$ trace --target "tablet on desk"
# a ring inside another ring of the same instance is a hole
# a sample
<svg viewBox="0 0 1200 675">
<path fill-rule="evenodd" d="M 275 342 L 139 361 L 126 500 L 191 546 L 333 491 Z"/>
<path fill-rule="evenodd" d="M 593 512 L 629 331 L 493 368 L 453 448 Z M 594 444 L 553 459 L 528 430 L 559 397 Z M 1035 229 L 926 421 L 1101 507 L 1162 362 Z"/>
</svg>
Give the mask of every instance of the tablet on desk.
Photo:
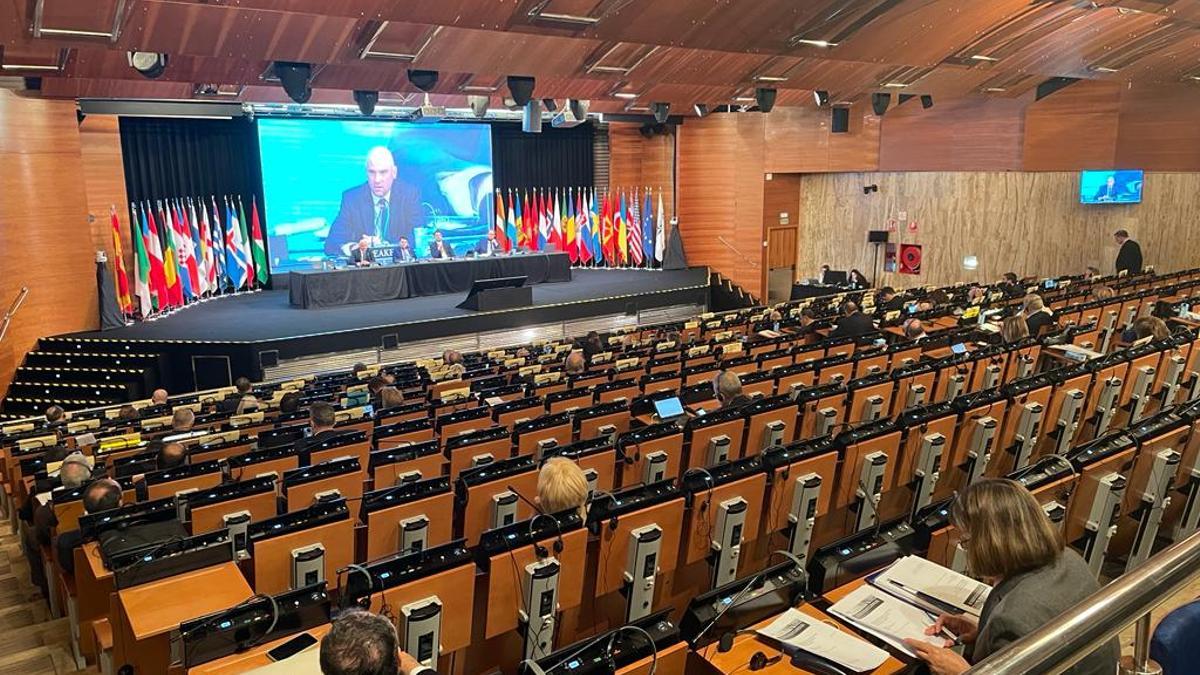
<svg viewBox="0 0 1200 675">
<path fill-rule="evenodd" d="M 956 343 L 951 345 L 951 350 L 953 354 L 960 355 L 966 353 L 967 349 L 964 343 Z"/>
<path fill-rule="evenodd" d="M 666 421 L 680 417 L 685 415 L 681 400 L 677 397 L 671 397 L 669 398 L 654 400 L 654 406 L 656 415 L 659 420 Z"/>
</svg>

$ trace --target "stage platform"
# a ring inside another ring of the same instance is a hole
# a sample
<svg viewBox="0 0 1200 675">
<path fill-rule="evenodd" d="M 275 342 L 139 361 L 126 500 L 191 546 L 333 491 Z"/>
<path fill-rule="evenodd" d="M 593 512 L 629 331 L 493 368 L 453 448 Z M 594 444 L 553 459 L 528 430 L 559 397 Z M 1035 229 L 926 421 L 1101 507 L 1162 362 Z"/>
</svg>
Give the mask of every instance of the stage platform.
<svg viewBox="0 0 1200 675">
<path fill-rule="evenodd" d="M 107 331 L 77 333 L 43 341 L 42 351 L 85 349 L 90 352 L 162 354 L 160 381 L 174 391 L 223 385 L 230 376 L 247 375 L 261 380 L 263 363 L 380 347 L 384 335 L 394 335 L 400 343 L 611 315 L 679 305 L 708 305 L 709 275 L 707 267 L 675 271 L 574 269 L 573 281 L 533 286 L 534 307 L 492 312 L 476 312 L 455 308 L 464 296 L 455 294 L 306 310 L 290 306 L 287 289 L 264 291 L 211 300 L 160 319 Z"/>
</svg>

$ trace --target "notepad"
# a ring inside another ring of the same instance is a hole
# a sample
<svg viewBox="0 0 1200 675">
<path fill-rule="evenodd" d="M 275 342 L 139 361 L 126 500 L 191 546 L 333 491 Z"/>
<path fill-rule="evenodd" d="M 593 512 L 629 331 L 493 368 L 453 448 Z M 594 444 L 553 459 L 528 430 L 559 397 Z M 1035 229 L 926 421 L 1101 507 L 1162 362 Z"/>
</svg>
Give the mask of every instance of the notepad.
<svg viewBox="0 0 1200 675">
<path fill-rule="evenodd" d="M 858 672 L 874 670 L 884 663 L 888 656 L 887 652 L 851 634 L 823 622 L 819 619 L 790 608 L 767 626 L 756 632 L 780 643 L 786 648 L 802 650 L 821 657 Z"/>
</svg>

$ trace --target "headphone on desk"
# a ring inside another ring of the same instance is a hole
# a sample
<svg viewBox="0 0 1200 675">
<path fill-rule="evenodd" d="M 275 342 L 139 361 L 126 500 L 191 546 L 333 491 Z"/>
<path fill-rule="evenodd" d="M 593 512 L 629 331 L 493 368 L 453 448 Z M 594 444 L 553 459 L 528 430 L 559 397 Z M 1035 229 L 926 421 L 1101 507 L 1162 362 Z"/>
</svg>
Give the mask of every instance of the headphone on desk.
<svg viewBox="0 0 1200 675">
<path fill-rule="evenodd" d="M 551 555 L 549 550 L 534 538 L 534 528 L 539 518 L 548 518 L 554 523 L 556 533 L 554 542 L 552 546 L 555 555 L 561 554 L 565 547 L 561 529 L 561 525 L 557 519 L 550 515 L 543 513 L 537 513 L 529 521 L 528 533 L 529 537 L 532 542 L 536 556 L 540 559 L 545 559 Z"/>
</svg>

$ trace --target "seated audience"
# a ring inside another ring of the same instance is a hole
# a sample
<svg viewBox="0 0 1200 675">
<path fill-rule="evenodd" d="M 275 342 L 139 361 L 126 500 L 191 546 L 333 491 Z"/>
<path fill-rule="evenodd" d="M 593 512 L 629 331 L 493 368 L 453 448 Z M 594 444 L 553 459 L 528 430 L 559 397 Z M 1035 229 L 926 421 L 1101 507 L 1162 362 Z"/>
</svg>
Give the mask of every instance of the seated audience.
<svg viewBox="0 0 1200 675">
<path fill-rule="evenodd" d="M 958 675 L 1008 644 L 1040 628 L 1099 589 L 1096 578 L 1082 558 L 1065 544 L 1058 527 L 1050 521 L 1038 501 L 1028 490 L 1013 480 L 985 478 L 967 486 L 952 503 L 951 520 L 965 548 L 969 573 L 993 586 L 978 620 L 961 614 L 944 614 L 925 632 L 934 636 L 946 628 L 970 648 L 966 659 L 952 650 L 923 641 L 908 639 L 904 641 L 928 666 L 935 675 Z M 1113 674 L 1120 652 L 1119 642 L 1113 637 L 1064 673 L 1071 675 Z"/>
<path fill-rule="evenodd" d="M 302 459 L 308 459 L 303 455 L 311 449 L 326 441 L 336 437 L 342 432 L 335 430 L 335 407 L 328 403 L 319 401 L 311 404 L 309 408 L 310 425 L 311 431 L 308 437 L 297 440 L 294 446 L 297 452 L 302 455 Z"/>
<path fill-rule="evenodd" d="M 743 393 L 740 378 L 736 372 L 726 370 L 722 370 L 713 379 L 713 392 L 716 399 L 721 404 L 721 408 L 738 408 L 753 402 L 751 398 Z"/>
<path fill-rule="evenodd" d="M 85 514 L 93 514 L 118 508 L 121 504 L 121 487 L 116 481 L 110 478 L 102 478 L 89 484 L 83 495 L 83 505 Z M 73 576 L 74 566 L 74 550 L 82 545 L 82 535 L 78 529 L 59 533 L 54 544 L 59 565 L 68 576 Z"/>
<path fill-rule="evenodd" d="M 157 388 L 152 394 L 151 401 L 152 405 L 158 406 L 167 404 L 168 398 L 168 390 L 161 388 Z"/>
<path fill-rule="evenodd" d="M 42 548 L 51 546 L 54 529 L 59 524 L 49 494 L 54 488 L 60 487 L 71 490 L 81 487 L 92 477 L 92 464 L 86 456 L 77 451 L 63 456 L 64 448 L 59 448 L 48 461 L 62 461 L 57 475 L 44 482 L 39 481 L 34 487 L 35 493 L 26 502 L 30 512 L 31 530 L 25 529 L 22 542 L 25 548 L 26 558 L 30 565 L 30 581 L 42 591 L 43 596 L 48 598 L 50 588 L 45 577 L 45 566 L 42 555 Z"/>
<path fill-rule="evenodd" d="M 576 376 L 584 374 L 586 370 L 586 364 L 583 353 L 577 349 L 568 354 L 564 364 L 564 371 L 569 376 Z"/>
<path fill-rule="evenodd" d="M 283 414 L 288 414 L 296 412 L 300 406 L 301 397 L 299 393 L 295 392 L 288 392 L 281 397 L 279 403 L 279 411 Z"/>
<path fill-rule="evenodd" d="M 847 283 L 850 288 L 854 290 L 860 290 L 870 288 L 871 284 L 859 270 L 855 269 L 851 269 L 847 278 Z"/>
<path fill-rule="evenodd" d="M 912 318 L 905 321 L 903 325 L 903 331 L 905 338 L 914 342 L 919 342 L 929 337 L 924 323 L 921 319 L 916 318 Z"/>
<path fill-rule="evenodd" d="M 380 401 L 381 409 L 385 409 L 394 408 L 402 405 L 404 398 L 402 392 L 396 388 L 391 386 L 387 386 L 380 390 Z"/>
<path fill-rule="evenodd" d="M 367 365 L 362 362 L 356 362 L 352 367 L 352 373 L 358 380 L 360 374 L 367 370 Z"/>
<path fill-rule="evenodd" d="M 185 464 L 187 459 L 187 452 L 185 446 L 180 443 L 171 442 L 169 443 L 164 443 L 157 453 L 157 459 L 156 463 L 158 470 L 162 470 L 176 468 Z"/>
<path fill-rule="evenodd" d="M 927 295 L 926 300 L 934 306 L 932 307 L 942 307 L 948 305 L 950 302 L 950 298 L 946 292 L 941 289 L 935 289 Z"/>
<path fill-rule="evenodd" d="M 44 415 L 47 425 L 48 426 L 58 425 L 66 421 L 66 415 L 64 409 L 57 405 L 52 405 L 46 408 Z"/>
<path fill-rule="evenodd" d="M 1029 337 L 1028 325 L 1023 317 L 1014 315 L 1007 317 L 1002 321 L 1000 333 L 1002 340 L 1005 344 L 1011 344 L 1021 342 Z"/>
<path fill-rule="evenodd" d="M 415 658 L 399 649 L 397 634 L 391 621 L 384 616 L 358 609 L 352 609 L 341 613 L 334 618 L 330 630 L 320 642 L 318 659 L 322 675 L 438 675 L 433 670 L 421 665 Z"/>
<path fill-rule="evenodd" d="M 1106 301 L 1115 297 L 1115 291 L 1110 287 L 1106 285 L 1097 285 L 1091 289 L 1090 296 L 1093 301 Z"/>
<path fill-rule="evenodd" d="M 817 320 L 817 315 L 814 309 L 810 307 L 806 307 L 801 310 L 799 318 L 799 327 L 796 333 L 802 336 L 810 335 L 815 332 L 815 324 Z"/>
<path fill-rule="evenodd" d="M 1088 265 L 1083 276 L 1084 280 L 1089 280 L 1100 277 L 1101 273 L 1098 267 Z"/>
<path fill-rule="evenodd" d="M 120 407 L 118 414 L 118 419 L 124 421 L 135 421 L 139 419 L 140 415 L 137 409 L 131 405 L 127 404 Z"/>
<path fill-rule="evenodd" d="M 249 379 L 245 377 L 237 377 L 234 383 L 236 392 L 229 395 L 222 401 L 218 403 L 217 410 L 229 414 L 235 414 L 243 398 L 248 395 L 252 395 L 252 385 Z"/>
<path fill-rule="evenodd" d="M 883 311 L 893 311 L 902 310 L 904 303 L 903 299 L 899 297 L 894 289 L 889 286 L 884 286 L 879 291 L 876 297 L 876 306 Z"/>
<path fill-rule="evenodd" d="M 562 457 L 553 457 L 545 461 L 539 473 L 535 502 L 544 513 L 551 514 L 559 513 L 572 508 L 577 508 L 581 519 L 586 519 L 587 511 L 586 505 L 589 495 L 587 480 L 582 470 L 575 461 Z"/>
<path fill-rule="evenodd" d="M 1136 319 L 1129 330 L 1122 335 L 1123 341 L 1130 342 L 1147 338 L 1154 340 L 1164 339 L 1170 336 L 1170 331 L 1166 323 L 1161 318 L 1150 316 Z"/>
<path fill-rule="evenodd" d="M 1024 294 L 1024 286 L 1019 283 L 1019 278 L 1015 272 L 1008 272 L 1003 275 L 1002 280 L 997 284 L 997 288 L 1003 293 L 1006 298 L 1014 298 L 1019 297 Z"/>
<path fill-rule="evenodd" d="M 442 359 L 443 363 L 447 368 L 447 372 L 453 377 L 461 377 L 466 370 L 462 354 L 456 350 L 448 349 L 443 351 Z"/>
<path fill-rule="evenodd" d="M 1022 314 L 1025 319 L 1030 336 L 1037 336 L 1056 325 L 1053 313 L 1049 308 L 1045 306 L 1040 295 L 1034 294 L 1029 294 L 1024 297 L 1022 305 Z"/>
<path fill-rule="evenodd" d="M 604 348 L 599 335 L 596 331 L 589 331 L 585 338 L 580 345 L 583 351 L 585 358 L 590 361 L 593 356 L 604 351 Z"/>
<path fill-rule="evenodd" d="M 172 421 L 171 428 L 173 433 L 184 433 L 192 431 L 195 420 L 195 413 L 189 408 L 180 408 L 175 410 L 172 416 Z"/>
<path fill-rule="evenodd" d="M 847 301 L 842 308 L 843 316 L 830 334 L 831 338 L 854 337 L 875 332 L 876 329 L 871 318 L 860 312 L 858 305 L 851 301 Z"/>
<path fill-rule="evenodd" d="M 987 296 L 987 289 L 981 286 L 973 285 L 968 290 L 967 296 L 968 304 L 974 305 L 983 303 Z"/>
</svg>

